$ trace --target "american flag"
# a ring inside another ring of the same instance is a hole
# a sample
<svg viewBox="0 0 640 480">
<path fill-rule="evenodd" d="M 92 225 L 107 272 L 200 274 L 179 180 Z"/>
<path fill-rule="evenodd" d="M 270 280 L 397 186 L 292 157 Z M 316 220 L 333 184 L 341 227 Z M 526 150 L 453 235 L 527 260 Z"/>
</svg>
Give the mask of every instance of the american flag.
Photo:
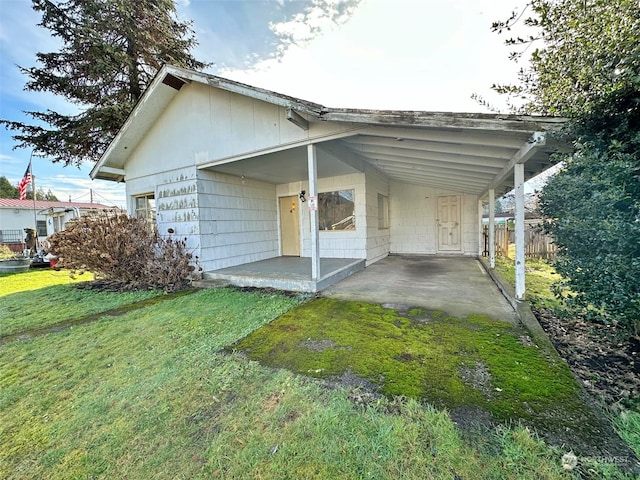
<svg viewBox="0 0 640 480">
<path fill-rule="evenodd" d="M 25 200 L 27 192 L 27 186 L 32 182 L 31 163 L 30 162 L 25 173 L 18 186 L 19 194 L 19 200 Z"/>
</svg>

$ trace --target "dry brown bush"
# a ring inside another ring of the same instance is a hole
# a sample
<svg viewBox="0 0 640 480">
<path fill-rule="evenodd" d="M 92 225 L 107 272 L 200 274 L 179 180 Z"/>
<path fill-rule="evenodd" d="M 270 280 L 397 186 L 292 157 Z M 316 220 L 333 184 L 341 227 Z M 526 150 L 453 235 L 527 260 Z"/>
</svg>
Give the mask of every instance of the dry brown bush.
<svg viewBox="0 0 640 480">
<path fill-rule="evenodd" d="M 199 279 L 201 269 L 196 258 L 187 250 L 186 239 L 176 239 L 171 236 L 161 236 L 147 219 L 132 217 L 120 210 L 108 210 L 82 216 L 67 223 L 66 229 L 49 237 L 49 252 L 58 258 L 58 266 L 74 271 L 85 270 L 93 273 L 99 283 L 120 290 L 161 289 L 170 292 L 188 288 L 192 280 Z"/>
</svg>

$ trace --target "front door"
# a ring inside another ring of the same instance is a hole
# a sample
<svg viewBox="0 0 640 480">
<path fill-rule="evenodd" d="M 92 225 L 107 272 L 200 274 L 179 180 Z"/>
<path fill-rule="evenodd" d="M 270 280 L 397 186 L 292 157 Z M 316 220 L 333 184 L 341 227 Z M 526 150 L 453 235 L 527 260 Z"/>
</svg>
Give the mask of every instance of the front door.
<svg viewBox="0 0 640 480">
<path fill-rule="evenodd" d="M 437 200 L 437 220 L 438 252 L 461 252 L 461 221 L 460 196 L 440 196 Z"/>
<path fill-rule="evenodd" d="M 282 256 L 300 256 L 299 225 L 298 200 L 298 196 L 289 196 L 279 198 L 280 221 L 281 239 Z"/>
</svg>

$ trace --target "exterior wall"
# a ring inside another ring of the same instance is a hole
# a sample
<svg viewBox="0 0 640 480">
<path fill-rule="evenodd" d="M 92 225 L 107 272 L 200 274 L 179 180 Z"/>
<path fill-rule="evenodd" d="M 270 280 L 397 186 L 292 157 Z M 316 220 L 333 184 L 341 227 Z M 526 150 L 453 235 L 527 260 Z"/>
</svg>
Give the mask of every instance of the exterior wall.
<svg viewBox="0 0 640 480">
<path fill-rule="evenodd" d="M 24 239 L 24 228 L 34 228 L 34 216 L 33 209 L 21 209 L 10 207 L 6 208 L 0 208 L 0 230 L 19 230 L 22 232 L 22 236 Z M 38 221 L 46 221 L 46 212 L 36 215 Z"/>
<path fill-rule="evenodd" d="M 440 190 L 433 188 L 397 182 L 392 182 L 390 186 L 391 247 L 389 252 L 399 254 L 437 254 L 437 224 L 436 219 L 437 197 L 443 195 L 460 195 L 461 203 L 461 219 L 462 229 L 461 234 L 462 250 L 461 254 L 473 256 L 478 255 L 479 224 L 477 202 L 477 196 L 461 194 L 454 192 Z"/>
<path fill-rule="evenodd" d="M 312 122 L 308 130 L 303 130 L 286 120 L 286 109 L 269 103 L 214 88 L 198 83 L 191 83 L 184 86 L 131 154 L 125 165 L 127 181 L 154 174 L 160 169 L 168 171 L 276 147 L 317 137 L 321 137 L 349 129 L 350 125 L 327 122 Z"/>
<path fill-rule="evenodd" d="M 161 235 L 169 235 L 169 229 L 173 230 L 175 238 L 187 238 L 187 246 L 194 255 L 200 256 L 199 221 L 200 216 L 196 172 L 195 167 L 163 172 L 127 181 L 126 187 L 127 199 L 127 209 L 130 214 L 135 213 L 135 196 L 152 193 L 155 197 L 156 220 L 158 231 Z"/>
<path fill-rule="evenodd" d="M 32 208 L 22 208 L 9 207 L 5 208 L 0 208 L 0 244 L 8 240 L 2 237 L 7 236 L 7 231 L 12 230 L 19 230 L 21 239 L 24 240 L 25 235 L 24 228 L 34 228 L 34 214 Z M 54 208 L 36 208 L 36 218 L 39 223 L 43 222 L 46 226 L 46 236 L 50 236 L 58 231 L 63 230 L 66 223 L 77 215 L 75 211 L 65 212 L 64 209 L 68 205 L 64 205 Z M 82 215 L 92 210 L 88 208 L 78 208 L 78 213 Z M 43 241 L 46 237 L 40 234 L 39 239 Z"/>
<path fill-rule="evenodd" d="M 200 211 L 200 261 L 205 271 L 213 270 L 266 259 L 279 256 L 279 244 L 278 211 L 275 185 L 210 171 L 200 170 L 198 174 L 198 188 Z"/>
<path fill-rule="evenodd" d="M 379 228 L 378 213 L 378 194 L 384 195 L 390 200 L 390 190 L 388 178 L 378 170 L 372 167 L 366 167 L 366 223 L 367 245 L 367 265 L 375 262 L 387 256 L 390 252 L 391 236 L 390 224 L 388 228 Z"/>
<path fill-rule="evenodd" d="M 343 176 L 318 179 L 318 193 L 340 190 L 354 189 L 355 198 L 356 229 L 349 231 L 320 231 L 320 256 L 326 258 L 367 258 L 367 201 L 365 187 L 365 173 L 357 173 Z M 302 246 L 301 251 L 301 257 L 311 257 L 310 217 L 306 203 L 299 203 L 301 239 Z M 308 182 L 296 182 L 277 186 L 277 197 L 292 195 L 298 195 L 301 190 L 309 191 Z"/>
<path fill-rule="evenodd" d="M 469 256 L 477 256 L 481 254 L 480 249 L 480 215 L 478 207 L 478 195 L 461 195 L 462 209 L 463 233 L 462 231 L 463 251 L 464 255 Z"/>
</svg>

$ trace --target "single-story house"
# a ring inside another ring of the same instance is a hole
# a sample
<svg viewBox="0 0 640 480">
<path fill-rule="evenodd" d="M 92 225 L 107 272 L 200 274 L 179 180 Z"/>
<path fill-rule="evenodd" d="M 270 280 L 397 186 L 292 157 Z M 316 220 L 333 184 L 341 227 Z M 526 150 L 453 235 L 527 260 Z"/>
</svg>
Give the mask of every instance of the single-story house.
<svg viewBox="0 0 640 480">
<path fill-rule="evenodd" d="M 212 75 L 166 65 L 158 73 L 90 175 L 94 179 L 126 181 L 127 209 L 133 214 L 153 217 L 161 234 L 170 231 L 185 238 L 211 279 L 220 271 L 270 259 L 298 257 L 310 263 L 310 282 L 301 289 L 315 291 L 340 277 L 327 278 L 328 259 L 344 259 L 362 268 L 391 254 L 478 256 L 482 250 L 482 203 L 490 202 L 492 212 L 494 199 L 515 188 L 523 218 L 523 182 L 549 167 L 555 143 L 547 132 L 560 129 L 563 119 L 514 115 L 368 110 L 332 108 Z M 524 256 L 521 275 L 524 282 Z"/>
<path fill-rule="evenodd" d="M 84 202 L 71 202 L 32 200 L 25 200 L 0 198 L 0 244 L 8 244 L 15 251 L 22 251 L 25 235 L 24 228 L 36 228 L 40 242 L 52 234 L 64 229 L 67 222 L 73 218 L 92 211 L 113 208 L 103 204 Z"/>
</svg>

